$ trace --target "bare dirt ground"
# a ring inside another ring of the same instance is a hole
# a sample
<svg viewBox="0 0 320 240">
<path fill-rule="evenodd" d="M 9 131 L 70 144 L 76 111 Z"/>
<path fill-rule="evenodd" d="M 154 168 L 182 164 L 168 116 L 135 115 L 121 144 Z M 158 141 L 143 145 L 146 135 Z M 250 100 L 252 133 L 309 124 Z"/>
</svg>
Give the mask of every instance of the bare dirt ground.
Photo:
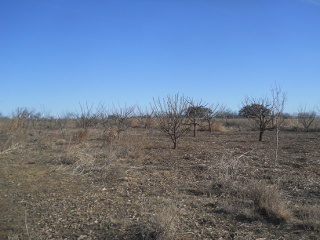
<svg viewBox="0 0 320 240">
<path fill-rule="evenodd" d="M 169 139 L 157 130 L 146 130 L 139 128 L 132 128 L 121 134 L 120 138 L 106 144 L 101 143 L 99 130 L 90 130 L 88 138 L 76 141 L 70 137 L 72 133 L 61 134 L 56 130 L 49 130 L 45 133 L 18 135 L 12 141 L 6 132 L 1 134 L 0 173 L 0 239 L 284 239 L 320 239 L 320 132 L 281 132 L 278 166 L 274 166 L 275 132 L 266 132 L 262 143 L 257 141 L 258 132 L 229 130 L 210 133 L 201 131 L 195 139 L 190 132 L 178 142 L 178 149 L 173 150 Z"/>
</svg>

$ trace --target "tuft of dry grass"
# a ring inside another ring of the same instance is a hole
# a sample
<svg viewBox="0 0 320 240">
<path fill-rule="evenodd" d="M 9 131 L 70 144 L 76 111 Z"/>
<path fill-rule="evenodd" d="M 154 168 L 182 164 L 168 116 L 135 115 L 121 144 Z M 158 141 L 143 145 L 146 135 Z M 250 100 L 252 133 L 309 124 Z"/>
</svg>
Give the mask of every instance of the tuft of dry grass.
<svg viewBox="0 0 320 240">
<path fill-rule="evenodd" d="M 279 189 L 276 185 L 268 185 L 265 181 L 259 180 L 249 180 L 246 187 L 245 193 L 249 199 L 251 199 L 254 207 L 257 212 L 263 216 L 269 221 L 275 223 L 279 223 L 291 219 L 292 217 L 291 213 L 287 206 L 286 202 L 285 202 Z"/>
<path fill-rule="evenodd" d="M 108 144 L 110 144 L 114 142 L 118 139 L 119 139 L 119 132 L 115 130 L 111 130 L 107 131 L 104 131 L 101 135 L 101 137 L 103 145 Z"/>
<path fill-rule="evenodd" d="M 149 239 L 163 240 L 174 239 L 178 231 L 179 227 L 179 210 L 176 204 L 171 200 L 167 200 L 152 208 L 153 213 L 149 217 L 148 222 L 143 225 L 140 229 L 142 237 L 142 239 L 148 240 Z"/>
<path fill-rule="evenodd" d="M 136 118 L 133 118 L 129 119 L 129 124 L 128 122 L 129 127 L 134 128 L 140 127 L 139 126 L 139 120 Z"/>
<path fill-rule="evenodd" d="M 220 190 L 225 189 L 232 187 L 238 181 L 241 174 L 246 168 L 248 164 L 247 165 L 247 160 L 245 154 L 239 156 L 235 156 L 232 151 L 226 151 L 221 157 L 214 161 L 211 161 L 208 167 L 208 179 L 211 179 L 211 187 L 216 188 L 218 185 Z"/>
<path fill-rule="evenodd" d="M 81 146 L 76 145 L 70 146 L 69 144 L 66 148 L 55 161 L 55 164 L 59 164 L 57 168 L 72 174 L 81 175 L 85 175 L 89 177 L 92 181 L 98 182 L 109 183 L 116 180 L 120 178 L 124 175 L 124 169 L 121 164 L 116 161 L 127 154 L 122 148 L 115 145 L 112 145 L 107 148 L 103 148 L 93 149 L 88 146 L 83 145 Z"/>
<path fill-rule="evenodd" d="M 297 224 L 301 227 L 305 229 L 320 231 L 320 206 L 318 205 L 311 205 L 309 206 L 303 206 L 296 210 Z"/>
<path fill-rule="evenodd" d="M 218 123 L 214 123 L 212 126 L 212 131 L 225 131 L 226 130 L 224 126 L 223 125 Z"/>
<path fill-rule="evenodd" d="M 89 136 L 88 129 L 79 129 L 81 130 L 77 130 L 73 135 L 73 141 L 75 141 L 79 143 L 82 143 L 86 141 L 86 139 L 87 141 Z"/>
</svg>

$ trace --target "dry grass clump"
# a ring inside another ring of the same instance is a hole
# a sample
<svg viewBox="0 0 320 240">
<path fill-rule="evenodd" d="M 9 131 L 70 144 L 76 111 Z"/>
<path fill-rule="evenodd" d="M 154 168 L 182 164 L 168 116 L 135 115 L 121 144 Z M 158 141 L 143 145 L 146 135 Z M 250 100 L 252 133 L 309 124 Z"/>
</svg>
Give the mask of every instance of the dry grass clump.
<svg viewBox="0 0 320 240">
<path fill-rule="evenodd" d="M 232 187 L 232 186 L 235 182 L 239 180 L 241 174 L 246 168 L 248 164 L 247 165 L 247 160 L 245 156 L 245 154 L 243 154 L 239 156 L 234 156 L 234 153 L 231 151 L 227 152 L 225 152 L 222 156 L 215 161 L 211 161 L 209 166 L 208 169 L 208 178 L 211 179 L 211 183 L 212 187 L 220 186 L 218 187 L 221 188 L 225 188 L 224 189 Z"/>
<path fill-rule="evenodd" d="M 88 146 L 82 146 L 80 147 L 75 145 L 67 147 L 66 151 L 60 154 L 60 157 L 57 159 L 56 164 L 59 164 L 58 168 L 63 170 L 72 174 L 82 175 L 86 175 L 92 180 L 96 182 L 108 182 L 113 181 L 122 177 L 124 173 L 124 169 L 118 161 L 116 160 L 128 154 L 119 147 L 115 146 L 103 149 L 93 149 Z"/>
<path fill-rule="evenodd" d="M 140 124 L 138 119 L 136 118 L 131 118 L 127 121 L 129 121 L 128 124 L 128 126 L 132 128 L 136 128 L 139 127 Z"/>
<path fill-rule="evenodd" d="M 25 120 L 17 118 L 11 118 L 13 119 L 9 119 L 4 122 L 3 122 L 2 126 L 3 124 L 2 128 L 8 131 L 16 131 L 14 132 L 21 131 L 21 132 L 23 131 L 25 132 L 27 128 L 27 125 Z"/>
<path fill-rule="evenodd" d="M 296 214 L 295 214 L 298 220 L 297 225 L 302 228 L 304 229 L 308 229 L 313 230 L 320 231 L 320 206 L 318 205 L 313 205 L 309 206 L 304 206 L 296 210 Z"/>
<path fill-rule="evenodd" d="M 237 130 L 242 131 L 248 129 L 248 119 L 244 119 L 240 118 L 242 119 L 231 119 L 221 120 L 221 125 L 222 123 L 224 127 L 231 130 Z"/>
<path fill-rule="evenodd" d="M 68 149 L 66 159 L 70 160 L 69 165 L 71 165 L 69 168 L 70 171 L 75 174 L 86 174 L 92 172 L 94 172 L 97 166 L 96 165 L 95 157 L 84 149 L 84 148 L 73 147 L 73 148 Z"/>
<path fill-rule="evenodd" d="M 0 153 L 5 153 L 15 149 L 20 148 L 26 143 L 27 137 L 25 133 L 19 130 L 16 131 L 8 129 L 9 128 L 4 127 L 0 132 Z"/>
<path fill-rule="evenodd" d="M 282 125 L 283 130 L 290 131 L 305 131 L 305 129 L 301 123 L 300 124 L 297 118 L 288 118 L 290 119 L 285 119 Z M 320 118 L 316 118 L 312 123 L 309 129 L 307 130 L 312 131 L 319 131 L 320 123 Z"/>
<path fill-rule="evenodd" d="M 282 125 L 282 128 L 287 131 L 301 131 L 303 130 L 302 126 L 300 126 L 297 119 L 285 119 Z"/>
<path fill-rule="evenodd" d="M 250 180 L 247 184 L 245 191 L 247 197 L 252 200 L 254 208 L 259 214 L 263 216 L 269 221 L 278 224 L 281 222 L 291 219 L 291 213 L 287 207 L 285 200 L 284 200 L 280 191 L 276 185 L 268 185 L 265 181 L 259 180 Z"/>
<path fill-rule="evenodd" d="M 223 125 L 218 123 L 214 123 L 212 126 L 212 131 L 225 131 L 226 130 L 224 126 Z"/>
<path fill-rule="evenodd" d="M 150 239 L 162 240 L 175 239 L 177 233 L 179 228 L 179 210 L 176 204 L 170 200 L 168 200 L 152 208 L 152 215 L 149 214 L 148 222 L 140 226 L 140 235 L 141 239 L 149 240 Z"/>
<path fill-rule="evenodd" d="M 119 139 L 119 133 L 121 133 L 115 130 L 110 130 L 108 131 L 104 131 L 101 135 L 102 144 L 104 145 L 113 143 L 114 142 L 118 139 Z"/>
<path fill-rule="evenodd" d="M 278 224 L 292 219 L 292 214 L 288 207 L 287 203 L 283 197 L 281 192 L 276 185 L 268 185 L 265 180 L 247 179 L 248 171 L 251 171 L 249 160 L 245 153 L 238 156 L 233 152 L 229 151 L 222 155 L 218 160 L 212 161 L 208 169 L 208 176 L 212 195 L 213 194 L 219 197 L 223 196 L 227 204 L 220 203 L 230 214 L 237 214 L 241 213 L 239 216 L 248 220 L 257 219 L 262 217 L 269 222 L 274 224 Z"/>
<path fill-rule="evenodd" d="M 131 132 L 130 134 L 126 134 L 123 136 L 118 144 L 120 146 L 126 149 L 130 153 L 130 157 L 132 158 L 136 158 L 144 155 L 144 149 L 148 148 L 150 145 L 151 144 L 146 132 L 141 133 L 135 132 Z"/>
<path fill-rule="evenodd" d="M 89 136 L 88 129 L 79 129 L 81 130 L 77 130 L 73 135 L 73 141 L 80 143 L 82 143 L 86 141 L 86 139 L 87 141 Z"/>
<path fill-rule="evenodd" d="M 226 129 L 223 125 L 222 123 L 217 123 L 219 122 L 211 124 L 211 130 L 208 124 L 204 122 L 202 122 L 198 128 L 199 131 L 225 131 Z"/>
</svg>

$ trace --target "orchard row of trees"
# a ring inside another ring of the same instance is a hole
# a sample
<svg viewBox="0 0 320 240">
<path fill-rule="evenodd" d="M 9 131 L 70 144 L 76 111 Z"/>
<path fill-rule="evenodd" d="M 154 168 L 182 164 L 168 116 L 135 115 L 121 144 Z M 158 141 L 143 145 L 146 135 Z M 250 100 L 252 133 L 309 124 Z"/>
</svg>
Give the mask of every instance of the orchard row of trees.
<svg viewBox="0 0 320 240">
<path fill-rule="evenodd" d="M 111 126 L 115 127 L 118 135 L 130 125 L 130 119 L 133 117 L 137 119 L 142 126 L 146 129 L 150 126 L 152 121 L 156 120 L 160 128 L 171 140 L 175 150 L 179 138 L 183 136 L 191 129 L 195 138 L 200 124 L 206 123 L 210 132 L 216 118 L 234 118 L 239 117 L 246 118 L 253 122 L 259 131 L 259 141 L 262 141 L 264 132 L 268 130 L 275 130 L 278 142 L 281 126 L 285 118 L 291 117 L 283 112 L 287 98 L 286 93 L 282 91 L 280 87 L 277 86 L 271 90 L 271 98 L 266 97 L 262 98 L 254 98 L 246 97 L 242 103 L 242 106 L 238 113 L 233 112 L 222 105 L 218 104 L 212 104 L 210 105 L 202 100 L 197 100 L 177 94 L 163 98 L 154 98 L 149 108 L 144 109 L 134 106 L 126 106 L 122 107 L 113 105 L 111 107 L 100 103 L 96 108 L 93 104 L 80 104 L 79 110 L 74 113 L 68 113 L 62 114 L 57 117 L 51 117 L 50 114 L 44 111 L 42 113 L 26 108 L 18 108 L 12 113 L 12 117 L 15 121 L 15 125 L 20 128 L 25 128 L 37 125 L 39 132 L 52 124 L 57 124 L 62 132 L 71 119 L 76 122 L 77 126 L 86 130 L 91 127 L 102 126 L 104 133 L 108 132 Z M 308 131 L 310 126 L 317 116 L 315 111 L 309 111 L 304 107 L 299 108 L 297 117 L 300 124 Z"/>
</svg>

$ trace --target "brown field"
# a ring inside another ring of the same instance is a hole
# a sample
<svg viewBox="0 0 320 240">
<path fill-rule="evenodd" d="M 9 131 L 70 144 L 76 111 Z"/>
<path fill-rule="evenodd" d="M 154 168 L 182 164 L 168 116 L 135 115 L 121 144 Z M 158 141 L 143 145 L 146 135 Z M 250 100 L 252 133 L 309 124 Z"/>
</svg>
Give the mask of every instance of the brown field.
<svg viewBox="0 0 320 240">
<path fill-rule="evenodd" d="M 117 136 L 111 132 L 106 135 L 100 128 L 91 128 L 87 131 L 75 128 L 72 124 L 62 130 L 53 124 L 40 130 L 36 126 L 24 128 L 7 119 L 1 121 L 0 136 L 0 239 L 221 239 L 283 239 L 320 239 L 320 141 L 319 122 L 314 125 L 310 132 L 303 132 L 301 128 L 297 127 L 294 119 L 286 122 L 281 132 L 278 165 L 274 166 L 275 142 L 275 131 L 265 132 L 263 141 L 258 143 L 258 132 L 251 130 L 246 120 L 219 120 L 214 127 L 215 132 L 199 131 L 197 137 L 192 137 L 192 131 L 180 139 L 176 150 L 171 149 L 172 144 L 168 138 L 154 126 L 146 130 L 135 122 L 131 127 Z"/>
</svg>

